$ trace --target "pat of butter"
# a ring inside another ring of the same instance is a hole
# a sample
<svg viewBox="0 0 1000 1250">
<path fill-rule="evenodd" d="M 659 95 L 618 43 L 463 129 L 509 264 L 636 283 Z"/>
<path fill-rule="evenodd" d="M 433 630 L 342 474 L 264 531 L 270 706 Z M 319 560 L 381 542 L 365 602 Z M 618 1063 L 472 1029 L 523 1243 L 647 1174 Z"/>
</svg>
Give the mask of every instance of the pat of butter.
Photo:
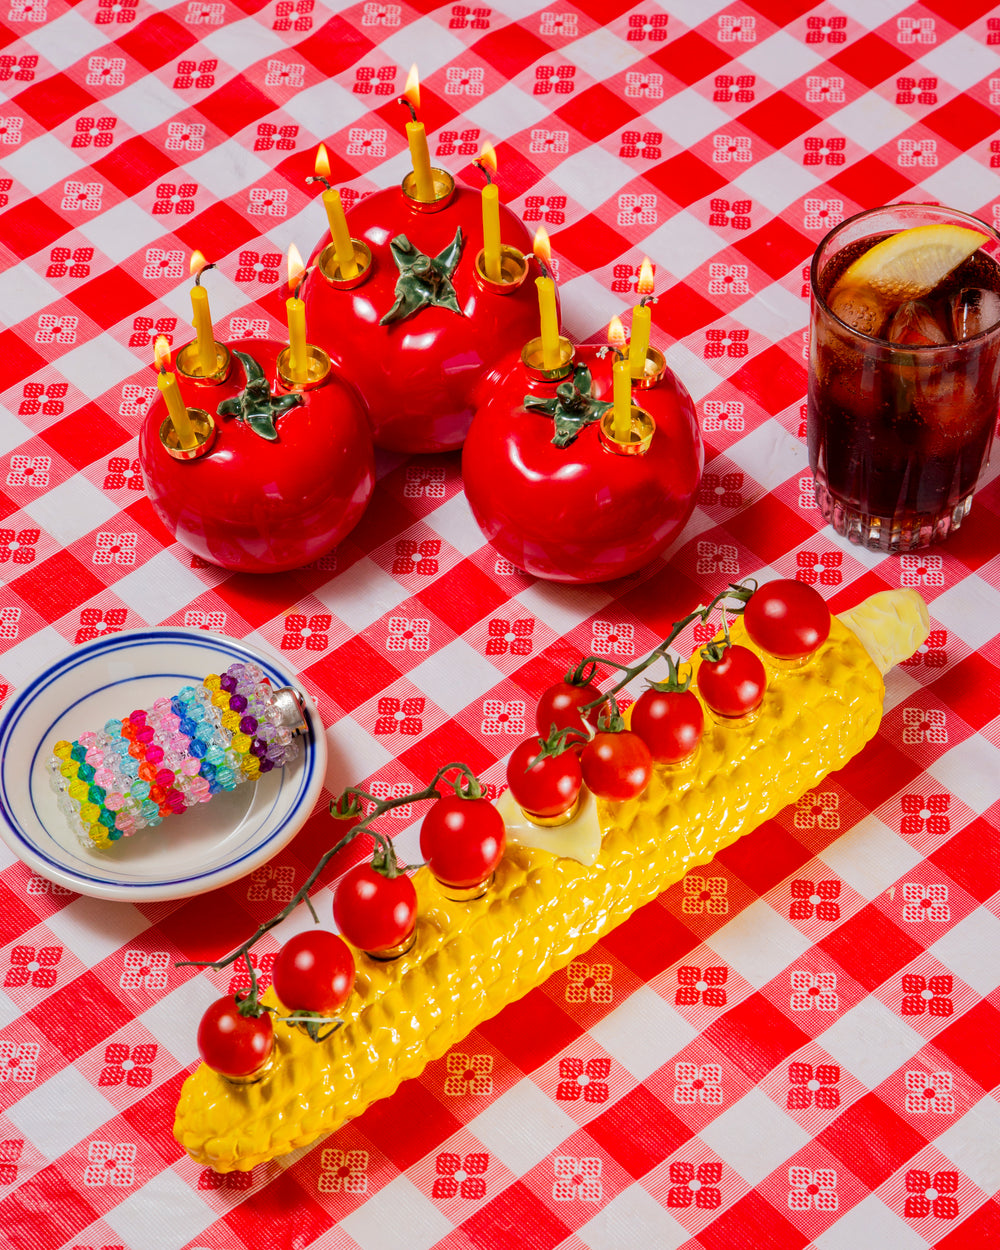
<svg viewBox="0 0 1000 1250">
<path fill-rule="evenodd" d="M 558 857 L 573 859 L 585 866 L 593 866 L 601 850 L 602 834 L 595 798 L 585 786 L 581 792 L 578 810 L 571 820 L 559 826 L 541 826 L 530 821 L 507 789 L 495 803 L 506 824 L 508 842 L 533 849 L 545 850 Z"/>
</svg>

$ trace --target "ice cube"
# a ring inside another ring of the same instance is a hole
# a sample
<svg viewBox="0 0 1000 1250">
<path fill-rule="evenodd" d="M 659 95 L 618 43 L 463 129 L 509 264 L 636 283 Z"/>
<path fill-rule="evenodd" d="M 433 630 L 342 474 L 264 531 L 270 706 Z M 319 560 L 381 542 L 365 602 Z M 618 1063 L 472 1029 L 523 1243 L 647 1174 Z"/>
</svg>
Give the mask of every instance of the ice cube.
<svg viewBox="0 0 1000 1250">
<path fill-rule="evenodd" d="M 970 338 L 984 331 L 1000 321 L 1000 295 L 991 290 L 976 288 L 965 288 L 953 296 L 951 304 L 951 314 L 955 340 L 962 340 Z"/>
<path fill-rule="evenodd" d="M 886 336 L 891 343 L 906 346 L 934 346 L 943 345 L 949 342 L 948 328 L 938 319 L 928 305 L 920 301 L 907 301 L 896 310 L 889 324 Z"/>
<path fill-rule="evenodd" d="M 871 336 L 878 336 L 885 320 L 886 312 L 885 306 L 875 292 L 870 289 L 853 285 L 837 285 L 830 295 L 829 305 L 832 311 L 839 319 L 858 332 Z"/>
</svg>

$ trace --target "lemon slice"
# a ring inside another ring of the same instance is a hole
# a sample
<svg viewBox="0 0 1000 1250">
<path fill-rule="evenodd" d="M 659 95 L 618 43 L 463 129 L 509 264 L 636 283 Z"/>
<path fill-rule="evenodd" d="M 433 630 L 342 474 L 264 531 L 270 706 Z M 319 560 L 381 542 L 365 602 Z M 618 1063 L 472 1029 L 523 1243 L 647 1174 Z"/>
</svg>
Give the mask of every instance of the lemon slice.
<svg viewBox="0 0 1000 1250">
<path fill-rule="evenodd" d="M 872 291 L 883 301 L 893 304 L 922 299 L 989 238 L 985 235 L 972 229 L 951 224 L 941 223 L 912 228 L 897 233 L 876 244 L 852 263 L 838 281 L 830 295 L 831 302 L 841 290 Z"/>
</svg>

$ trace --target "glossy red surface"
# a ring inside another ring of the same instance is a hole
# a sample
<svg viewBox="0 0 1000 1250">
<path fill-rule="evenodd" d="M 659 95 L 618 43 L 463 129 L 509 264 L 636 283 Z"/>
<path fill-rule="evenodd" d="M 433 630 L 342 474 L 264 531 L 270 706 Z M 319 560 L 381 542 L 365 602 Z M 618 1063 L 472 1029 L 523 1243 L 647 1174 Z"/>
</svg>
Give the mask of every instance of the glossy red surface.
<svg viewBox="0 0 1000 1250">
<path fill-rule="evenodd" d="M 373 254 L 371 277 L 349 292 L 332 287 L 316 269 L 306 284 L 304 294 L 309 341 L 322 347 L 364 398 L 375 445 L 394 451 L 425 453 L 460 448 L 475 412 L 471 393 L 482 376 L 508 348 L 521 345 L 539 333 L 538 301 L 534 280 L 540 273 L 534 261 L 521 288 L 504 295 L 481 290 L 474 276 L 474 261 L 483 245 L 481 198 L 477 190 L 458 186 L 450 205 L 435 213 L 415 213 L 399 187 L 380 190 L 361 199 L 347 216 L 352 236 L 366 241 Z M 453 241 L 459 225 L 467 238 L 452 282 L 463 316 L 443 307 L 424 306 L 407 319 L 383 326 L 378 321 L 394 304 L 398 270 L 389 247 L 391 238 L 402 233 L 427 256 L 436 256 Z M 523 222 L 501 203 L 501 241 L 530 255 L 533 240 Z M 310 259 L 310 265 L 330 240 L 326 233 Z"/>
<path fill-rule="evenodd" d="M 374 485 L 374 451 L 359 400 L 351 388 L 332 375 L 322 387 L 305 394 L 305 404 L 276 417 L 277 442 L 266 441 L 235 417 L 217 417 L 218 404 L 244 390 L 245 378 L 241 364 L 233 357 L 226 382 L 216 386 L 201 385 L 177 377 L 186 404 L 210 412 L 219 430 L 213 449 L 193 462 L 174 461 L 160 443 L 159 430 L 167 411 L 158 394 L 140 430 L 139 455 L 150 500 L 159 518 L 183 545 L 203 558 L 228 569 L 255 573 L 277 572 L 308 564 L 331 549 L 353 529 L 364 511 Z M 268 378 L 275 378 L 275 360 L 285 345 L 260 339 L 227 344 L 256 358 Z M 273 384 L 272 393 L 281 393 L 280 384 Z"/>
<path fill-rule="evenodd" d="M 704 453 L 695 410 L 687 391 L 668 369 L 654 388 L 634 392 L 634 401 L 653 416 L 657 428 L 647 454 L 626 457 L 604 449 L 594 422 L 566 449 L 552 445 L 553 420 L 545 414 L 525 411 L 522 398 L 529 394 L 547 398 L 555 394 L 555 383 L 531 381 L 516 353 L 485 378 L 480 392 L 484 399 L 464 446 L 462 466 L 466 497 L 484 535 L 502 556 L 534 576 L 561 582 L 588 583 L 616 578 L 637 570 L 664 550 L 691 514 L 703 467 Z M 595 398 L 612 399 L 611 357 L 599 359 L 595 345 L 578 346 L 575 359 L 591 367 Z"/>
</svg>

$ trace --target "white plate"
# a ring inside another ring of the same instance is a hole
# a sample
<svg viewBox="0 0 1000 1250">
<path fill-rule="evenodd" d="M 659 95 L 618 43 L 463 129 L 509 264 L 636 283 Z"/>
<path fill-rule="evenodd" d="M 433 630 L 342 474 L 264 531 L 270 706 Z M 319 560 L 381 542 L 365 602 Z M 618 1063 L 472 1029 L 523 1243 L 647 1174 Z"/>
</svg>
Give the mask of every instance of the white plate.
<svg viewBox="0 0 1000 1250">
<path fill-rule="evenodd" d="M 245 875 L 274 856 L 304 824 L 321 793 L 326 767 L 326 743 L 322 723 L 313 702 L 303 694 L 309 727 L 295 762 L 266 774 L 254 784 L 246 783 L 121 841 L 107 852 L 83 846 L 59 810 L 46 767 L 52 744 L 101 727 L 107 720 L 144 707 L 236 662 L 256 662 L 274 686 L 297 685 L 295 674 L 237 641 L 195 629 L 158 628 L 112 634 L 80 646 L 50 666 L 15 696 L 0 724 L 0 835 L 18 857 L 48 879 L 88 896 L 136 902 L 185 897 L 208 891 Z"/>
</svg>

